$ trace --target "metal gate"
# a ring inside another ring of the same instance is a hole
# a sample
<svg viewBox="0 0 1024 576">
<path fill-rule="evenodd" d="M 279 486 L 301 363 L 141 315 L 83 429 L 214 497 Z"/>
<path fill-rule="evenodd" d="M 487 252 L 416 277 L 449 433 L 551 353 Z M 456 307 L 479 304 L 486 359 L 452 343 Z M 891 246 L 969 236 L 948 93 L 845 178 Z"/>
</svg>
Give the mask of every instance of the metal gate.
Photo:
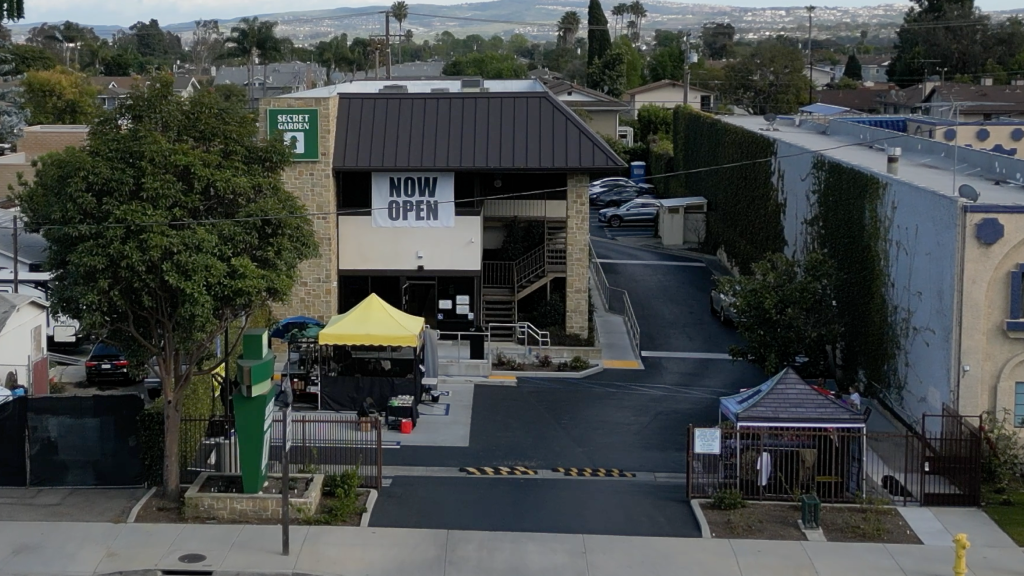
<svg viewBox="0 0 1024 576">
<path fill-rule="evenodd" d="M 0 450 L 0 487 L 24 487 L 27 483 L 26 434 L 27 422 L 27 405 L 28 399 L 24 397 L 14 397 L 0 403 Z"/>
<path fill-rule="evenodd" d="M 965 417 L 949 406 L 943 405 L 942 415 L 924 415 L 922 420 L 921 443 L 922 506 L 979 506 L 981 502 L 981 466 L 983 442 L 980 430 L 981 416 Z"/>
</svg>

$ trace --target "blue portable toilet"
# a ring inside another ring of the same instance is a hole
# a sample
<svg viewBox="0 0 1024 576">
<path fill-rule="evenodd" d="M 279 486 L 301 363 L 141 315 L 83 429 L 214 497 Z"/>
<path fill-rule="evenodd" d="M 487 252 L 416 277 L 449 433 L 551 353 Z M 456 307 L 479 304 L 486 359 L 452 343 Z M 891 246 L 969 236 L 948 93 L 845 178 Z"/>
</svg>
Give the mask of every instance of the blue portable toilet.
<svg viewBox="0 0 1024 576">
<path fill-rule="evenodd" d="M 645 179 L 646 163 L 637 161 L 637 162 L 630 162 L 630 180 L 636 183 L 643 183 Z"/>
</svg>

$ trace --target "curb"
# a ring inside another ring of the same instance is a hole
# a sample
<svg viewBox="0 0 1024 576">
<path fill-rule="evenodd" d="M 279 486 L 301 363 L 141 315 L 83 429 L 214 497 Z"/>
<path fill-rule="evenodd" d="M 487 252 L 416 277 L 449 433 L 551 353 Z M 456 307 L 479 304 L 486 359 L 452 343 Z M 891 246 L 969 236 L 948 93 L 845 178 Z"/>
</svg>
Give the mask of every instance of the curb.
<svg viewBox="0 0 1024 576">
<path fill-rule="evenodd" d="M 701 532 L 701 538 L 706 539 L 711 539 L 712 535 L 706 519 L 702 511 L 700 504 L 702 502 L 707 502 L 707 500 L 691 500 L 690 502 L 695 516 L 700 526 Z"/>
<path fill-rule="evenodd" d="M 440 376 L 438 378 L 439 384 L 458 384 L 479 385 L 502 386 L 516 386 L 516 379 L 490 379 L 486 377 L 441 376 Z"/>
<path fill-rule="evenodd" d="M 138 514 L 142 507 L 155 492 L 158 487 L 154 486 L 148 491 L 132 509 L 125 523 L 134 523 Z"/>
<path fill-rule="evenodd" d="M 492 372 L 492 376 L 509 376 L 517 378 L 557 378 L 578 379 L 587 377 L 598 373 L 604 370 L 603 365 L 597 365 L 580 372 L 540 372 L 518 371 L 496 371 Z"/>
<path fill-rule="evenodd" d="M 372 511 L 378 497 L 378 491 L 375 489 L 369 489 L 369 495 L 366 504 L 366 511 L 362 515 L 359 527 L 364 528 L 368 527 Z"/>
</svg>

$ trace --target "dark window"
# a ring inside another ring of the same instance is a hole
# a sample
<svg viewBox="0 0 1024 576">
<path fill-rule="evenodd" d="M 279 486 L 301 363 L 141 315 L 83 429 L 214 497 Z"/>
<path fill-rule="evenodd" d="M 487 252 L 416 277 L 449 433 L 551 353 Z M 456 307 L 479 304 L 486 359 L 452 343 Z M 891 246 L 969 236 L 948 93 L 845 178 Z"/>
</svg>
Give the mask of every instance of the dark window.
<svg viewBox="0 0 1024 576">
<path fill-rule="evenodd" d="M 339 209 L 371 208 L 371 173 L 367 172 L 342 172 L 337 176 L 338 186 L 338 205 Z"/>
</svg>

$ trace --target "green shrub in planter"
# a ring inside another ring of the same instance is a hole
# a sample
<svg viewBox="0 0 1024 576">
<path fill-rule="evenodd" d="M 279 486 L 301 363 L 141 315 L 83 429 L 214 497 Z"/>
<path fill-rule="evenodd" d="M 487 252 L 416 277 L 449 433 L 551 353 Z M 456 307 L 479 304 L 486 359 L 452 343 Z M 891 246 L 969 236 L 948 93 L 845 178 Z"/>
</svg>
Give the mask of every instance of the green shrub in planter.
<svg viewBox="0 0 1024 576">
<path fill-rule="evenodd" d="M 731 488 L 730 490 L 722 490 L 715 493 L 712 498 L 712 507 L 721 510 L 735 510 L 746 507 L 746 502 L 744 501 L 740 492 Z"/>
<path fill-rule="evenodd" d="M 589 369 L 591 366 L 589 361 L 578 354 L 569 360 L 568 365 L 568 370 L 578 372 Z"/>
</svg>

